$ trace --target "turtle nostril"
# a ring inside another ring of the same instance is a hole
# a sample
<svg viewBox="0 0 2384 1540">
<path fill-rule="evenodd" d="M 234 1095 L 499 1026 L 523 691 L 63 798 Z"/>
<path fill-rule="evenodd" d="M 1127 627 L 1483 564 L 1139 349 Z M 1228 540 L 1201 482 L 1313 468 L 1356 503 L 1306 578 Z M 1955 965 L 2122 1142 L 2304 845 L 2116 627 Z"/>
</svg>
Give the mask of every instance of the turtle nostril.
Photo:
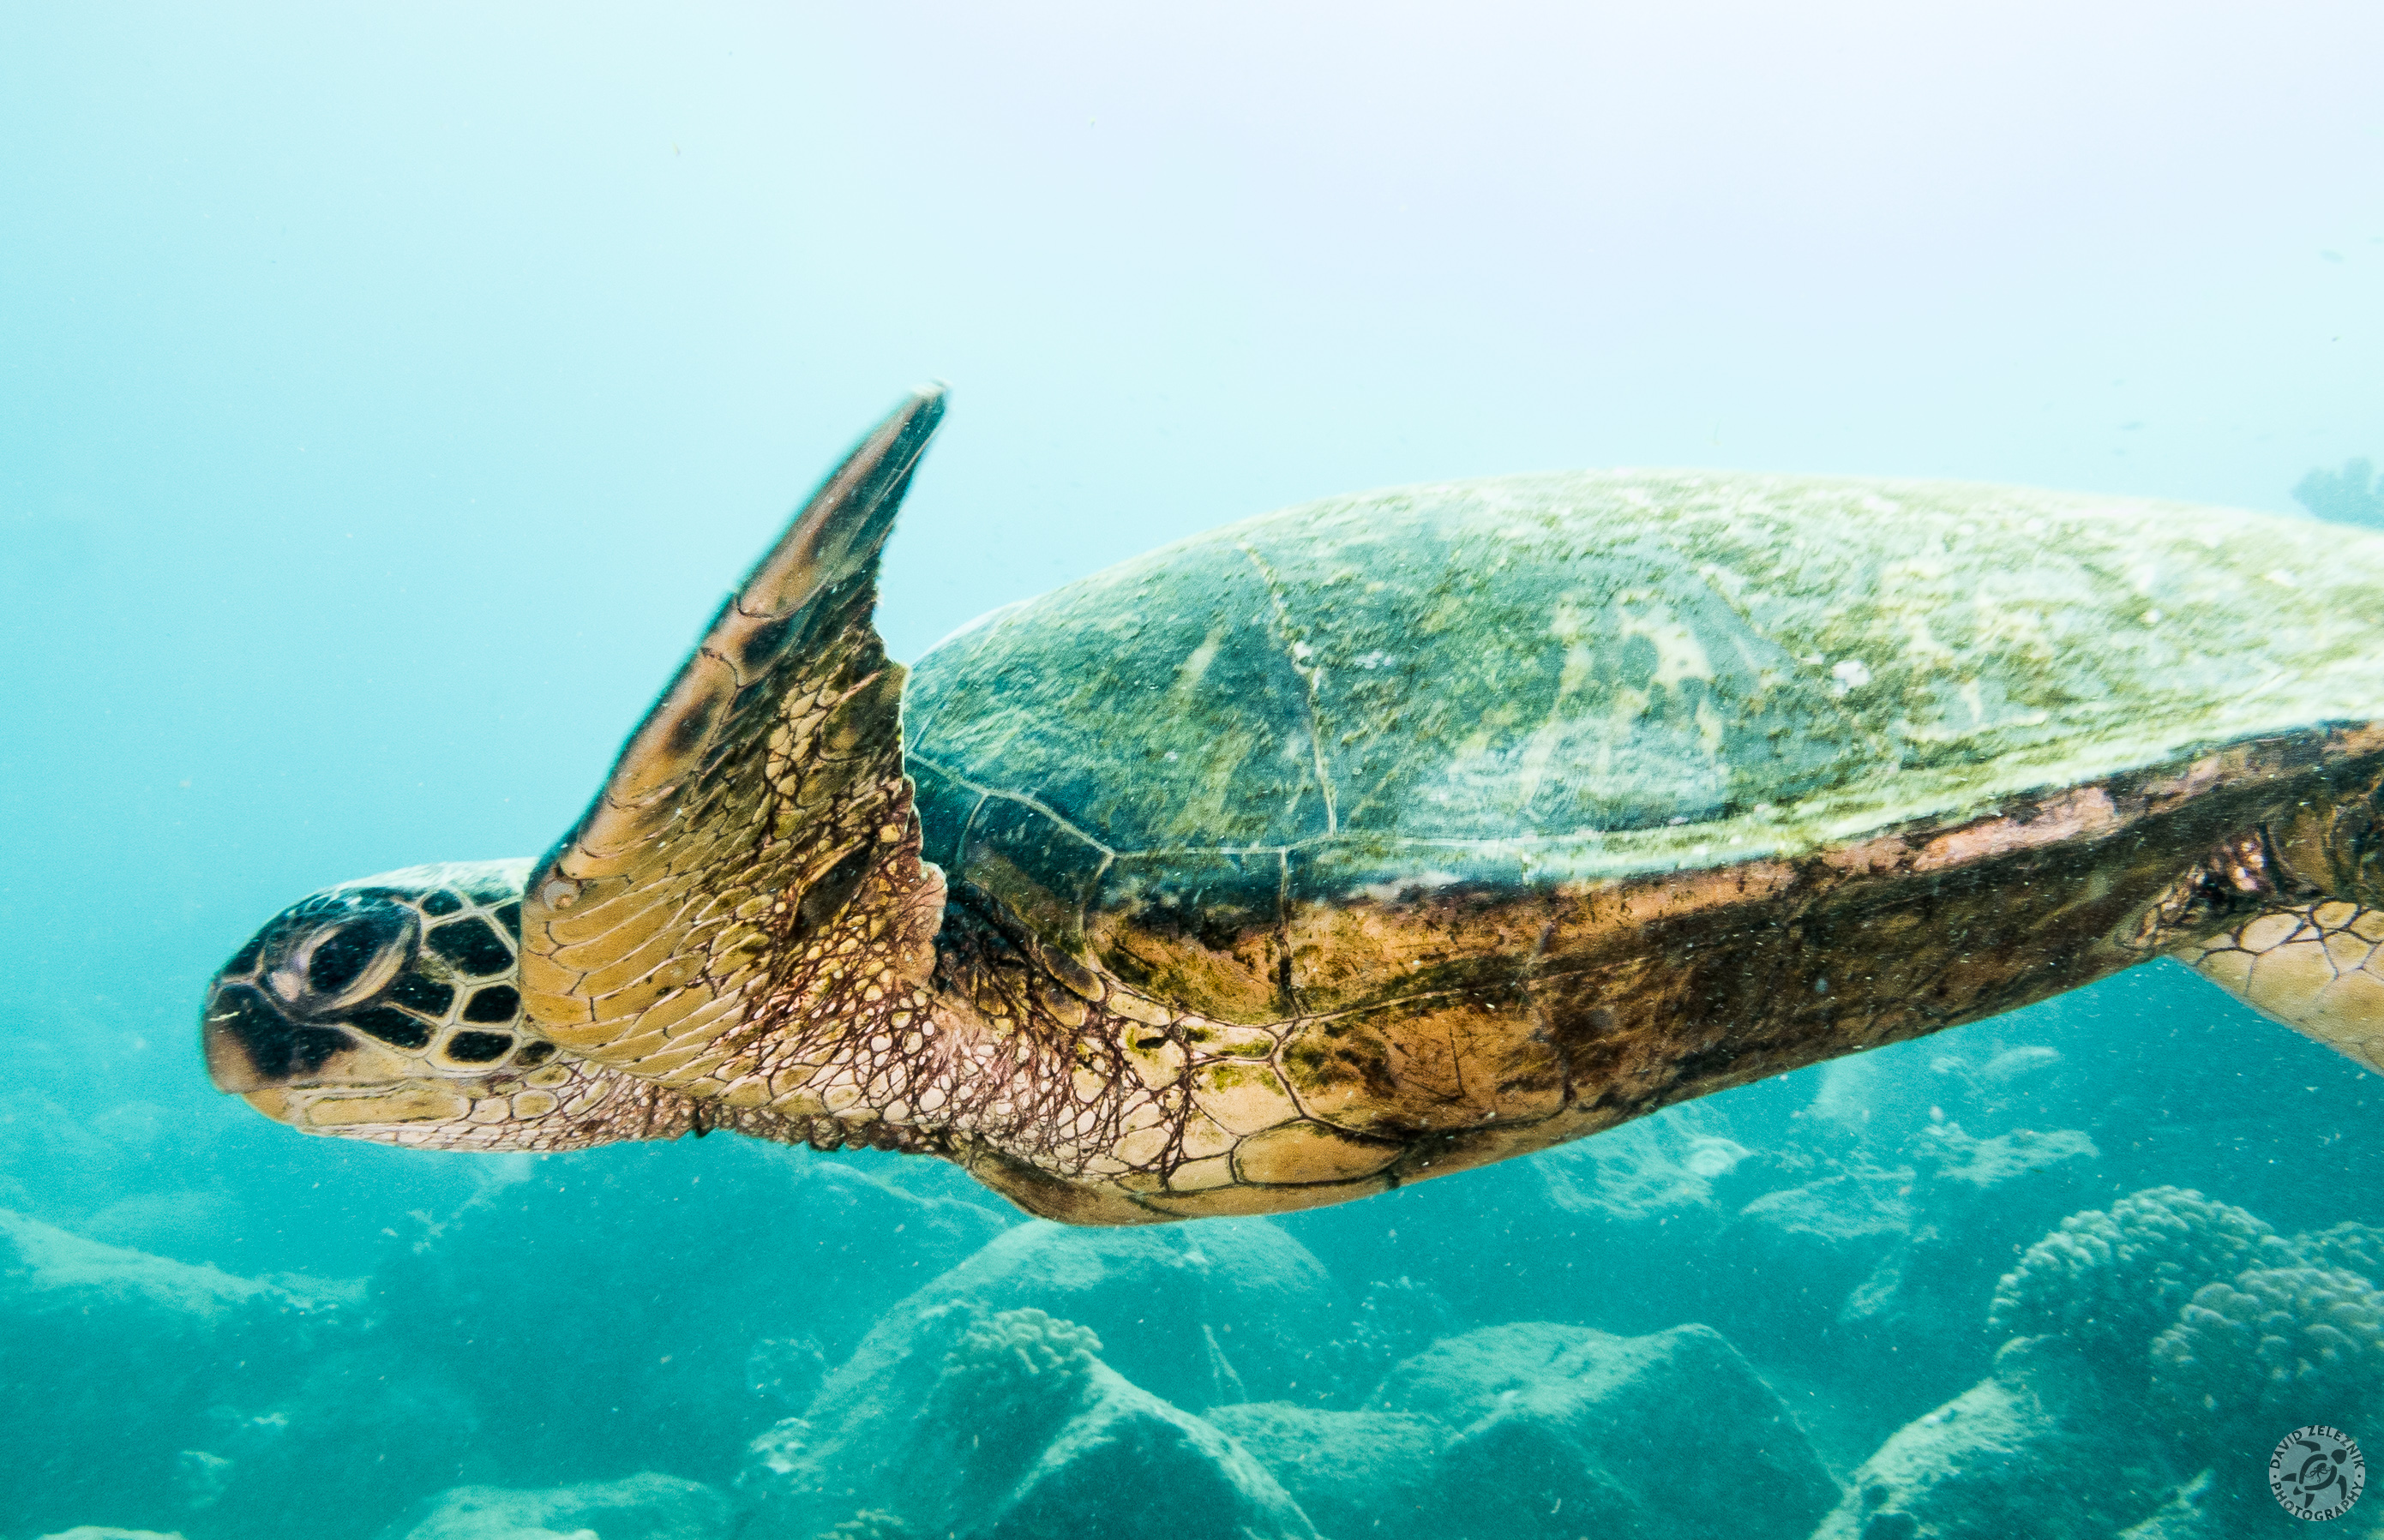
<svg viewBox="0 0 2384 1540">
<path fill-rule="evenodd" d="M 210 995 L 203 1021 L 203 1051 L 211 1080 L 221 1091 L 245 1093 L 288 1083 L 295 1077 L 317 1071 L 335 1054 L 354 1045 L 354 1040 L 338 1029 L 295 1023 L 286 1016 L 264 994 L 244 984 L 218 984 Z"/>
<path fill-rule="evenodd" d="M 217 987 L 210 995 L 203 1018 L 203 1048 L 210 1078 L 220 1091 L 245 1092 L 261 1089 L 288 1075 L 292 1054 L 292 1027 L 259 994 L 249 987 Z"/>
</svg>

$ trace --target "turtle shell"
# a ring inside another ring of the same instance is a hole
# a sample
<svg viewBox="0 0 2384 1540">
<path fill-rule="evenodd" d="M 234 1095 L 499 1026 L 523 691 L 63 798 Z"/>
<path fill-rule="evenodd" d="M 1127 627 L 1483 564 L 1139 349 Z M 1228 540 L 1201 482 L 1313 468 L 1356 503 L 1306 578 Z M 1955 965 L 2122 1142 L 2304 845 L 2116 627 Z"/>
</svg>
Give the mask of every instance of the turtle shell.
<svg viewBox="0 0 2384 1540">
<path fill-rule="evenodd" d="M 2188 758 L 2213 746 L 2384 719 L 2384 539 L 2303 520 L 2170 503 L 1961 483 L 1622 471 L 1501 477 L 1390 489 L 1290 508 L 1165 548 L 979 620 L 919 660 L 905 695 L 905 742 L 930 861 L 1003 903 L 1045 942 L 1208 1016 L 1260 1023 L 1299 1015 L 1310 981 L 1340 965 L 1301 944 L 1302 922 L 1416 890 L 1567 888 L 1823 851 L 1890 830 L 1968 821 L 2018 797 Z"/>
</svg>

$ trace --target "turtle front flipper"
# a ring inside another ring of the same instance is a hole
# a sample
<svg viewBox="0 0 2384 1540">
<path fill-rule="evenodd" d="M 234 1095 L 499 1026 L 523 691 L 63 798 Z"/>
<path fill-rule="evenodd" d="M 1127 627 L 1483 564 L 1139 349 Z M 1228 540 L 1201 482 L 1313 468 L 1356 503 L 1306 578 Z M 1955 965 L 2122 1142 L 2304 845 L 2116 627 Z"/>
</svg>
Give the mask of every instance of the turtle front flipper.
<svg viewBox="0 0 2384 1540">
<path fill-rule="evenodd" d="M 887 659 L 872 621 L 880 553 L 916 465 L 943 412 L 942 389 L 918 391 L 877 427 L 827 480 L 723 607 L 687 662 L 630 739 L 586 815 L 531 873 L 522 906 L 523 997 L 532 1030 L 574 1054 L 727 1108 L 759 1108 L 786 1098 L 815 1075 L 840 1038 L 905 1026 L 923 1004 L 944 896 L 940 872 L 922 861 L 912 785 L 903 770 L 899 716 L 905 670 Z"/>
</svg>

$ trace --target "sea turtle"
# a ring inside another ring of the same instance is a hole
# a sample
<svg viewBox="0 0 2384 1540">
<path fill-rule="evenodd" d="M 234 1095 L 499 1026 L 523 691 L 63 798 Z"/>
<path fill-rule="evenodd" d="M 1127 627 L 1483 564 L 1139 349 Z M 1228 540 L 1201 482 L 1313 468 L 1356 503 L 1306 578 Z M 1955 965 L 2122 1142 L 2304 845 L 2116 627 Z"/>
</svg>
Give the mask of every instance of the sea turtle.
<svg viewBox="0 0 2384 1540">
<path fill-rule="evenodd" d="M 270 921 L 212 981 L 203 1028 L 214 1081 L 295 1127 L 427 1148 L 546 1151 L 710 1130 L 941 1154 L 1036 1214 L 1083 1223 L 1132 1223 L 1317 1206 L 1549 1146 L 1704 1093 L 2008 1010 L 2158 955 L 2179 956 L 2262 1011 L 2384 1070 L 2384 537 L 2259 514 L 1981 485 L 1664 471 L 1502 476 L 1334 498 L 1201 535 L 975 621 L 904 672 L 872 628 L 879 551 L 943 403 L 926 389 L 900 407 L 832 476 L 724 606 L 578 823 L 542 860 L 420 867 L 324 890 Z"/>
</svg>

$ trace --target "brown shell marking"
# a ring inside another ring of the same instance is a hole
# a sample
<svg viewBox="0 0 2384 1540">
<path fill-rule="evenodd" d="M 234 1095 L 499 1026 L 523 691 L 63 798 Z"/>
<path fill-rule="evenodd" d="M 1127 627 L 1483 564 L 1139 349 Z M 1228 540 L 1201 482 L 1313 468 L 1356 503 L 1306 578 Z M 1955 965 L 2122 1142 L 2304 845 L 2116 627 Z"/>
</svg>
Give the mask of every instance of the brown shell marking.
<svg viewBox="0 0 2384 1540">
<path fill-rule="evenodd" d="M 2179 886 L 2205 885 L 2231 844 L 2375 779 L 2384 733 L 2363 728 L 2248 745 L 2020 804 L 1953 830 L 1919 827 L 1810 859 L 1498 894 L 1416 892 L 1364 899 L 1310 918 L 1341 945 L 1364 952 L 1339 978 L 1431 977 L 1432 988 L 1347 995 L 1331 1007 L 1258 1029 L 1176 1013 L 1166 1032 L 1186 1049 L 1179 1083 L 1190 1095 L 1181 1121 L 1139 1141 L 1136 1170 L 1105 1177 L 1011 1140 L 1009 1154 L 1046 1174 L 1040 1187 L 995 1182 L 1037 1213 L 1117 1223 L 1126 1203 L 1168 1217 L 1276 1212 L 1330 1202 L 1550 1146 L 1699 1095 L 2018 1007 L 2131 965 L 2177 942 L 2162 926 L 2225 923 L 2162 913 Z M 2384 998 L 2378 907 L 2338 905 L 2254 923 L 2248 941 L 2270 948 L 2274 976 L 2332 1000 Z M 2330 1041 L 2359 1057 L 2363 1047 L 2341 1031 Z M 1229 1057 L 1214 1050 L 1230 1032 L 1243 1050 Z"/>
</svg>

